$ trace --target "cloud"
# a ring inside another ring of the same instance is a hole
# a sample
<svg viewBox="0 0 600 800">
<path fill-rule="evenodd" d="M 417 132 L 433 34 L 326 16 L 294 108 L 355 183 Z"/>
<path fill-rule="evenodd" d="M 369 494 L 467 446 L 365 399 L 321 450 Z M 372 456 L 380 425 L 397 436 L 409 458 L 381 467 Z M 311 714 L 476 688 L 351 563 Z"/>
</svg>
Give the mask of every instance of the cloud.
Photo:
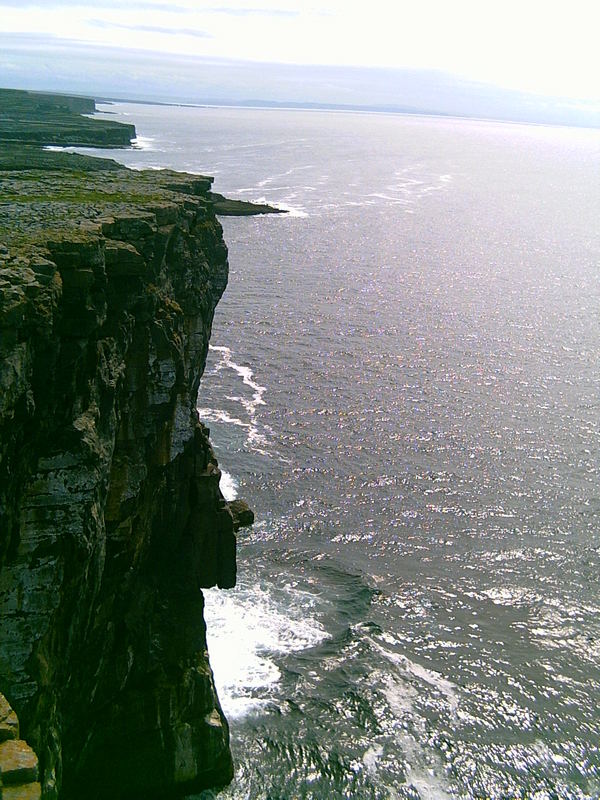
<svg viewBox="0 0 600 800">
<path fill-rule="evenodd" d="M 0 0 L 0 10 L 4 7 L 19 8 L 45 8 L 49 5 L 54 9 L 69 7 L 86 8 L 86 4 L 85 0 L 54 0 L 49 4 L 41 0 Z M 141 10 L 156 11 L 161 11 L 171 13 L 187 13 L 191 10 L 189 6 L 165 3 L 166 2 L 152 2 L 152 0 L 128 0 L 128 7 Z M 123 8 L 123 4 L 122 0 L 98 0 L 93 6 L 96 12 L 103 10 L 119 10 Z"/>
<path fill-rule="evenodd" d="M 187 5 L 162 2 L 153 2 L 153 0 L 128 0 L 127 7 L 141 10 L 152 11 L 159 11 L 179 14 L 197 12 L 204 14 L 222 14 L 232 16 L 265 16 L 293 18 L 300 16 L 300 11 L 277 8 L 257 7 L 212 7 L 204 8 L 195 3 L 191 3 Z M 49 3 L 44 0 L 0 0 L 0 7 L 25 8 L 44 8 L 49 6 L 53 8 L 78 7 L 84 9 L 88 6 L 84 0 L 53 0 Z M 96 12 L 103 10 L 123 10 L 123 0 L 98 0 L 94 5 Z"/>
<path fill-rule="evenodd" d="M 401 69 L 430 69 L 450 72 L 470 79 L 538 93 L 599 100 L 600 50 L 597 46 L 597 0 L 508 0 L 483 2 L 479 0 L 425 0 L 392 3 L 388 0 L 369 0 L 368 4 L 354 0 L 207 0 L 206 4 L 193 0 L 139 0 L 0 0 L 0 25 L 3 33 L 15 36 L 26 32 L 64 37 L 70 41 L 154 52 L 260 62 Z"/>
<path fill-rule="evenodd" d="M 203 13 L 222 14 L 233 16 L 254 16 L 259 15 L 266 16 L 285 17 L 292 18 L 300 16 L 300 11 L 287 10 L 283 9 L 255 8 L 212 7 L 212 8 L 203 9 Z"/>
<path fill-rule="evenodd" d="M 136 32 L 156 33 L 183 36 L 189 36 L 206 39 L 213 38 L 213 35 L 207 32 L 191 28 L 176 28 L 168 26 L 149 25 L 139 24 L 130 24 L 120 23 L 97 19 L 91 19 L 87 22 L 90 26 L 102 29 L 111 29 L 128 30 Z"/>
</svg>

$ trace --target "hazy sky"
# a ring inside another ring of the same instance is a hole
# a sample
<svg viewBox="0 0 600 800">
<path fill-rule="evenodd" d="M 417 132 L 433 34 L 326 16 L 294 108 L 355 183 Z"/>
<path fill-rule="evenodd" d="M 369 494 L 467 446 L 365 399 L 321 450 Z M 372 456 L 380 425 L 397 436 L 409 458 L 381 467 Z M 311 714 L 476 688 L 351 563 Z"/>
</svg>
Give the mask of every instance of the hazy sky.
<svg viewBox="0 0 600 800">
<path fill-rule="evenodd" d="M 97 0 L 87 3 L 71 0 L 0 0 L 0 32 L 26 43 L 25 35 L 93 44 L 182 55 L 293 64 L 310 64 L 439 69 L 472 79 L 539 93 L 600 100 L 600 0 L 365 0 L 321 0 L 209 0 L 205 3 L 192 0 Z"/>
</svg>

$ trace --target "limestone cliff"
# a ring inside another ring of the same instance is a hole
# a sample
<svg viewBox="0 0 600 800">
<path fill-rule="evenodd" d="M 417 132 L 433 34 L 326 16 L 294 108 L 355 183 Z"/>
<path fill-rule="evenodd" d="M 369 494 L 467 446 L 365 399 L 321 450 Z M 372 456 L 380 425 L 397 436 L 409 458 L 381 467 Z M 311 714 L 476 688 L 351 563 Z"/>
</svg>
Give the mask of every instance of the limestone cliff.
<svg viewBox="0 0 600 800">
<path fill-rule="evenodd" d="M 16 714 L 4 696 L 0 693 L 0 797 L 4 800 L 41 800 L 41 786 L 38 780 L 39 774 L 39 763 L 36 755 L 27 743 L 19 737 L 20 725 Z"/>
<path fill-rule="evenodd" d="M 235 520 L 219 489 L 219 468 L 195 409 L 199 381 L 205 363 L 214 309 L 228 279 L 227 252 L 209 195 L 210 180 L 166 173 L 137 175 L 113 168 L 83 174 L 75 161 L 72 171 L 0 170 L 0 304 L 0 689 L 20 717 L 22 737 L 38 752 L 43 798 L 129 799 L 169 798 L 230 781 L 232 770 L 227 727 L 215 691 L 206 648 L 201 587 L 235 584 Z"/>
</svg>

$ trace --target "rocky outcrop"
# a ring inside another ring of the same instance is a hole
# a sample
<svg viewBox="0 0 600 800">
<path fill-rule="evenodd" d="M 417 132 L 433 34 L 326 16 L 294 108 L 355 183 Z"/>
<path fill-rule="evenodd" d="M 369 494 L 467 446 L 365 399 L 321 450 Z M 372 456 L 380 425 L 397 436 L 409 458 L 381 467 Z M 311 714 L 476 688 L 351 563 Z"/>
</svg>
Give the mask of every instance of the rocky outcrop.
<svg viewBox="0 0 600 800">
<path fill-rule="evenodd" d="M 136 206 L 109 192 L 102 206 L 87 192 L 75 215 L 71 191 L 51 228 L 36 226 L 39 217 L 58 205 L 37 187 L 37 206 L 26 204 L 27 192 L 15 187 L 27 224 L 0 253 L 0 687 L 18 714 L 27 740 L 38 754 L 43 798 L 164 799 L 227 783 L 233 774 L 227 728 L 215 691 L 207 654 L 201 587 L 236 583 L 234 517 L 219 490 L 220 473 L 205 428 L 198 421 L 195 407 L 199 382 L 205 363 L 214 309 L 228 278 L 227 252 L 207 194 L 211 182 L 205 179 L 193 187 L 148 190 L 151 178 L 141 176 Z M 93 175 L 93 185 L 120 177 Z M 84 223 L 65 222 L 68 212 Z M 44 172 L 46 182 L 58 179 Z"/>
<path fill-rule="evenodd" d="M 6 700 L 4 696 L 0 694 L 0 799 L 5 800 L 41 800 L 41 786 L 38 780 L 39 774 L 39 765 L 37 756 L 28 744 L 23 740 L 19 738 L 19 721 L 16 714 Z"/>
<path fill-rule="evenodd" d="M 41 92 L 32 92 L 8 89 L 0 89 L 0 144 L 12 143 L 21 146 L 25 143 L 43 145 L 73 145 L 97 147 L 127 147 L 135 136 L 135 126 L 110 120 L 89 119 L 81 114 L 91 114 L 96 110 L 94 100 L 90 98 L 65 96 Z"/>
<path fill-rule="evenodd" d="M 209 196 L 216 213 L 220 216 L 251 216 L 263 214 L 287 214 L 287 210 L 274 207 L 264 203 L 259 203 L 227 198 L 220 194 L 211 191 Z"/>
<path fill-rule="evenodd" d="M 245 501 L 238 499 L 228 502 L 228 506 L 233 518 L 234 524 L 234 531 L 238 530 L 242 527 L 251 526 L 254 522 L 254 513 Z"/>
</svg>

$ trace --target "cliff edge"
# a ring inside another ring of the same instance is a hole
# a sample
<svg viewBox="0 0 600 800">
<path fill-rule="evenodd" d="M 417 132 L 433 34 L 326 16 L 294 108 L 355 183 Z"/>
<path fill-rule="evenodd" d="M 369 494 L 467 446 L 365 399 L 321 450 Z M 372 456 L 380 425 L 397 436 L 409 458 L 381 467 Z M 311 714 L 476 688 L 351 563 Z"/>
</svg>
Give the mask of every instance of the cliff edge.
<svg viewBox="0 0 600 800">
<path fill-rule="evenodd" d="M 197 420 L 196 397 L 206 358 L 214 310 L 228 280 L 227 252 L 210 194 L 211 179 L 168 172 L 134 173 L 111 162 L 46 152 L 11 141 L 0 146 L 0 689 L 20 718 L 21 733 L 38 755 L 43 798 L 129 799 L 171 798 L 227 783 L 233 775 L 227 725 L 216 694 L 207 653 L 201 588 L 235 584 L 236 518 L 219 491 L 220 472 L 205 427 Z"/>
</svg>

